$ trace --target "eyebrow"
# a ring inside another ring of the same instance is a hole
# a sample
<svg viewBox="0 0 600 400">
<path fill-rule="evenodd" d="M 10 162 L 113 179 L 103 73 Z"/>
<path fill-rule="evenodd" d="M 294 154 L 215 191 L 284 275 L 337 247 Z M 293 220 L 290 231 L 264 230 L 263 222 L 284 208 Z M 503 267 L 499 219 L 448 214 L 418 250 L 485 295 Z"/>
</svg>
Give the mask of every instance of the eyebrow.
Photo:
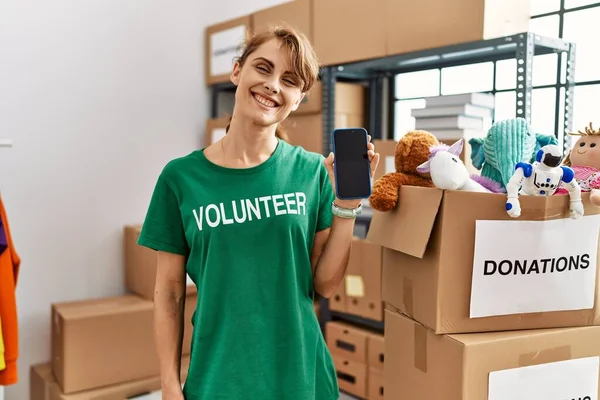
<svg viewBox="0 0 600 400">
<path fill-rule="evenodd" d="M 272 61 L 260 56 L 254 59 L 254 61 L 262 61 L 268 64 L 271 68 L 275 68 L 275 64 Z M 289 69 L 286 73 L 294 75 L 296 75 L 293 71 L 289 71 Z"/>
<path fill-rule="evenodd" d="M 274 68 L 274 63 L 271 61 L 263 57 L 256 57 L 254 61 L 260 60 L 266 62 L 270 67 Z"/>
</svg>

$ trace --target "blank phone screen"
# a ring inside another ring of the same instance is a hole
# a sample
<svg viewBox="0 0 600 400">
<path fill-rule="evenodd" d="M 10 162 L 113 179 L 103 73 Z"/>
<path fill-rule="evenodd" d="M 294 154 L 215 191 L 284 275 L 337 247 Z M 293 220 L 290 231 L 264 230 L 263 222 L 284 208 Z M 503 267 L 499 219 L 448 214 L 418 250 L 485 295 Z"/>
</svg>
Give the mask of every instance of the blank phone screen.
<svg viewBox="0 0 600 400">
<path fill-rule="evenodd" d="M 333 139 L 334 145 L 337 194 L 338 198 L 367 198 L 370 194 L 371 187 L 368 151 L 367 132 L 362 129 L 345 129 L 334 131 Z"/>
</svg>

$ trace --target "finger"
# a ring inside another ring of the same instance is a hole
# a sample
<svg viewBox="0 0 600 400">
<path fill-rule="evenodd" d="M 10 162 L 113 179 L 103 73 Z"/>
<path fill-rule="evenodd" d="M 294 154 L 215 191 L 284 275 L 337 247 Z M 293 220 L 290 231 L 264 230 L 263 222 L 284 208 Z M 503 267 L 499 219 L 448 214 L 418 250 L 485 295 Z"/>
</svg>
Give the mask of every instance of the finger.
<svg viewBox="0 0 600 400">
<path fill-rule="evenodd" d="M 373 176 L 379 164 L 380 156 L 380 154 L 376 152 L 372 160 L 371 161 L 371 170 L 372 176 Z"/>
<path fill-rule="evenodd" d="M 368 153 L 369 160 L 372 160 L 375 155 L 375 152 L 373 150 L 369 150 Z"/>
<path fill-rule="evenodd" d="M 369 136 L 368 134 L 368 142 L 371 142 L 371 138 L 372 139 L 370 134 Z"/>
<path fill-rule="evenodd" d="M 368 150 L 374 151 L 375 149 L 375 148 L 374 144 L 370 142 L 368 145 Z"/>
</svg>

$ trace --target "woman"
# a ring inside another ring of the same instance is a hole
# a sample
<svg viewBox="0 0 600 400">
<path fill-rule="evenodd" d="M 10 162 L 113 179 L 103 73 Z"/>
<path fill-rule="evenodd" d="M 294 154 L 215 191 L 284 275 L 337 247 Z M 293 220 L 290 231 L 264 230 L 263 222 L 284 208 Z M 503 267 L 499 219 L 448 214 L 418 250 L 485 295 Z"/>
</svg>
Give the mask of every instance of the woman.
<svg viewBox="0 0 600 400">
<path fill-rule="evenodd" d="M 256 35 L 249 39 L 241 56 L 234 65 L 231 80 L 236 85 L 235 106 L 227 135 L 215 144 L 168 163 L 159 177 L 139 240 L 140 244 L 159 251 L 155 295 L 155 323 L 158 352 L 161 364 L 163 400 L 337 400 L 339 396 L 336 374 L 313 309 L 313 293 L 328 297 L 335 291 L 345 274 L 354 226 L 354 219 L 334 216 L 333 201 L 341 209 L 355 209 L 361 202 L 335 199 L 333 188 L 333 154 L 325 158 L 284 142 L 279 125 L 298 105 L 317 79 L 318 65 L 313 48 L 303 35 L 291 29 L 279 28 Z M 198 301 L 193 320 L 194 328 L 189 372 L 182 391 L 179 377 L 186 278 L 186 272 L 198 287 Z M 376 169 L 379 157 L 369 143 L 372 172 Z"/>
</svg>

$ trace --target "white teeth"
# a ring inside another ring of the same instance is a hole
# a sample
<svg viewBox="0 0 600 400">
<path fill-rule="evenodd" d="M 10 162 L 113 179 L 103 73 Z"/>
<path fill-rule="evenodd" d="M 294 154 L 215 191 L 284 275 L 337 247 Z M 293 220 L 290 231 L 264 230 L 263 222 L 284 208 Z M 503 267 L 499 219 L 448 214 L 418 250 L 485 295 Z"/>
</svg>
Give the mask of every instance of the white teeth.
<svg viewBox="0 0 600 400">
<path fill-rule="evenodd" d="M 267 99 L 263 97 L 258 94 L 254 94 L 254 98 L 260 103 L 268 107 L 274 107 L 277 105 L 274 102 Z"/>
</svg>

